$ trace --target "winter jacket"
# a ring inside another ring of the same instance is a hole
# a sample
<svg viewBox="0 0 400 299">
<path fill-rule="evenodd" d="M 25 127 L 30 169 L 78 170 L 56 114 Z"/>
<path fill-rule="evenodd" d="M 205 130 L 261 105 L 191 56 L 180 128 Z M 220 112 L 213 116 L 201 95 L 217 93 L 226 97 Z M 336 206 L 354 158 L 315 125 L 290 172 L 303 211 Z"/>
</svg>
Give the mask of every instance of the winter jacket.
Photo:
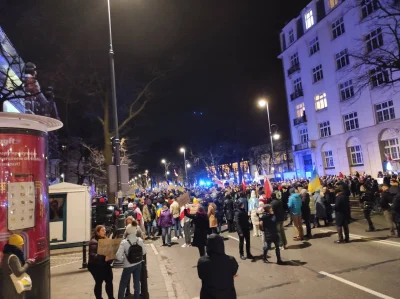
<svg viewBox="0 0 400 299">
<path fill-rule="evenodd" d="M 152 204 L 150 205 L 145 205 L 143 209 L 143 218 L 145 222 L 150 222 L 154 221 L 157 217 L 156 216 L 156 207 Z"/>
<path fill-rule="evenodd" d="M 309 216 L 311 212 L 310 209 L 310 194 L 308 192 L 304 192 L 306 193 L 301 194 L 302 204 L 301 211 L 303 216 Z"/>
<path fill-rule="evenodd" d="M 292 215 L 301 215 L 302 200 L 299 193 L 294 193 L 289 197 L 288 208 L 289 208 Z"/>
<path fill-rule="evenodd" d="M 2 280 L 0 286 L 1 286 L 0 291 L 3 299 L 22 299 L 26 298 L 25 293 L 18 294 L 15 289 L 14 285 L 10 277 L 12 273 L 18 277 L 22 275 L 27 272 L 29 266 L 28 262 L 23 264 L 17 256 L 12 252 L 19 251 L 19 254 L 23 256 L 22 251 L 16 247 L 6 244 L 4 248 L 4 253 L 1 265 L 2 265 L 1 272 L 2 270 Z"/>
<path fill-rule="evenodd" d="M 214 203 L 210 203 L 208 207 L 209 226 L 210 228 L 214 228 L 218 226 L 218 223 L 215 215 L 216 211 L 216 205 Z"/>
<path fill-rule="evenodd" d="M 180 213 L 180 209 L 179 204 L 177 201 L 175 201 L 171 204 L 170 209 L 170 211 L 174 218 L 175 218 L 179 217 Z"/>
<path fill-rule="evenodd" d="M 400 193 L 399 193 L 394 197 L 393 202 L 391 209 L 392 207 L 392 212 L 394 217 L 394 221 L 397 223 L 400 223 Z"/>
<path fill-rule="evenodd" d="M 234 219 L 234 223 L 235 223 L 238 234 L 242 234 L 250 229 L 249 221 L 249 217 L 247 212 L 243 209 L 238 208 L 235 210 Z"/>
<path fill-rule="evenodd" d="M 265 240 L 276 240 L 277 238 L 276 216 L 272 214 L 266 213 L 260 218 L 260 226 L 261 224 L 264 230 L 264 236 Z"/>
<path fill-rule="evenodd" d="M 276 218 L 276 222 L 283 222 L 284 220 L 285 215 L 285 211 L 283 207 L 283 203 L 279 200 L 278 199 L 274 199 L 271 201 L 271 205 L 274 212 L 274 214 Z"/>
<path fill-rule="evenodd" d="M 160 216 L 158 219 L 158 226 L 162 227 L 163 228 L 170 227 L 174 224 L 174 220 L 171 213 L 169 209 L 167 209 L 161 211 Z"/>
<path fill-rule="evenodd" d="M 214 202 L 216 206 L 216 217 L 219 218 L 223 218 L 224 214 L 224 202 L 223 198 L 219 198 Z"/>
<path fill-rule="evenodd" d="M 209 229 L 209 220 L 206 213 L 201 212 L 197 212 L 195 215 L 189 214 L 187 210 L 184 210 L 184 215 L 189 218 L 193 220 L 193 223 L 195 227 L 193 239 L 193 246 L 199 247 L 203 247 L 206 246 L 207 242 L 207 236 Z"/>
<path fill-rule="evenodd" d="M 146 253 L 146 248 L 142 239 L 137 237 L 135 234 L 129 234 L 126 238 L 121 241 L 119 248 L 116 254 L 116 259 L 123 262 L 123 268 L 128 268 L 136 265 L 140 263 L 141 262 L 132 264 L 128 261 L 127 257 L 129 250 L 130 246 L 129 242 L 132 244 L 136 243 L 142 247 L 143 255 L 147 254 Z"/>
<path fill-rule="evenodd" d="M 315 200 L 315 209 L 316 211 L 315 216 L 319 218 L 323 219 L 327 218 L 326 207 L 325 203 L 325 199 L 320 195 L 320 192 L 315 192 L 314 196 L 313 197 Z"/>
<path fill-rule="evenodd" d="M 248 211 L 257 210 L 259 206 L 259 200 L 255 195 L 254 197 L 250 197 L 248 201 Z"/>
<path fill-rule="evenodd" d="M 247 214 L 249 210 L 248 207 L 248 199 L 245 197 L 240 197 L 238 200 L 242 202 L 244 204 L 244 208 L 246 212 Z"/>
<path fill-rule="evenodd" d="M 285 189 L 282 189 L 282 198 L 283 208 L 286 210 L 284 211 L 288 210 L 289 193 L 289 190 Z"/>
<path fill-rule="evenodd" d="M 400 189 L 398 183 L 396 182 L 391 182 L 391 186 L 389 188 L 389 192 L 394 196 L 395 196 L 399 193 Z"/>
<path fill-rule="evenodd" d="M 197 266 L 198 275 L 202 283 L 200 294 L 200 299 L 237 299 L 234 283 L 234 277 L 237 273 L 239 267 L 237 262 L 234 257 L 225 254 L 223 238 L 218 235 L 211 235 L 208 240 L 207 251 L 208 256 L 204 256 L 199 259 Z"/>
<path fill-rule="evenodd" d="M 225 216 L 227 220 L 233 220 L 234 216 L 234 203 L 232 199 L 226 199 L 224 203 L 224 206 Z"/>
<path fill-rule="evenodd" d="M 335 205 L 335 209 L 336 225 L 338 226 L 342 226 L 345 224 L 343 223 L 348 223 L 350 217 L 349 210 L 350 212 L 350 207 L 348 198 L 344 193 L 340 193 L 336 196 Z"/>
<path fill-rule="evenodd" d="M 89 257 L 88 264 L 97 265 L 103 265 L 106 263 L 104 255 L 101 255 L 97 254 L 98 244 L 98 242 L 99 238 L 95 237 L 89 243 Z"/>
<path fill-rule="evenodd" d="M 380 205 L 383 210 L 390 210 L 390 206 L 389 203 L 392 203 L 393 199 L 393 197 L 391 193 L 388 190 L 381 193 Z"/>
</svg>

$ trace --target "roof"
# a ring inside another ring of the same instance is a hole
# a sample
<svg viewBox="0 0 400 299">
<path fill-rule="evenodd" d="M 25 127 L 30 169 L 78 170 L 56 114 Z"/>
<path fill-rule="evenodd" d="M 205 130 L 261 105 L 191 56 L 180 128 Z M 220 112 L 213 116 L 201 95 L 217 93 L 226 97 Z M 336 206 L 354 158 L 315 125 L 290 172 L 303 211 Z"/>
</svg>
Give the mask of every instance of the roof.
<svg viewBox="0 0 400 299">
<path fill-rule="evenodd" d="M 61 183 L 52 185 L 49 186 L 49 193 L 58 193 L 77 192 L 88 192 L 88 188 L 89 187 L 80 185 L 65 182 Z"/>
</svg>

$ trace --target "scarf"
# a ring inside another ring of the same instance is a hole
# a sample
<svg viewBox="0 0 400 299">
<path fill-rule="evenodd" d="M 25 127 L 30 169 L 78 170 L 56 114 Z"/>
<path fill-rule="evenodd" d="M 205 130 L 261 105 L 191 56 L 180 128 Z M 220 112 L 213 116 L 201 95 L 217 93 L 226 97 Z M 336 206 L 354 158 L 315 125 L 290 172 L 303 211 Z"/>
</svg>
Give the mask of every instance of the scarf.
<svg viewBox="0 0 400 299">
<path fill-rule="evenodd" d="M 22 250 L 15 246 L 8 244 L 7 243 L 4 247 L 3 252 L 5 254 L 12 254 L 16 255 L 19 259 L 22 266 L 24 266 L 25 262 L 24 254 L 23 254 Z"/>
</svg>

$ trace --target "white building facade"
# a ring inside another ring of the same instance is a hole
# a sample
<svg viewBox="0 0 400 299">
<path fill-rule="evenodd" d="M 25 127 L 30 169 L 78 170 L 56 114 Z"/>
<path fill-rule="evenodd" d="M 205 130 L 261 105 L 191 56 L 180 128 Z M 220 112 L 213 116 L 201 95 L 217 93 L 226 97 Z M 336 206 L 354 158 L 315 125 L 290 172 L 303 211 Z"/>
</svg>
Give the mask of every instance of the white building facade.
<svg viewBox="0 0 400 299">
<path fill-rule="evenodd" d="M 300 14 L 283 28 L 280 37 L 282 52 L 279 57 L 282 61 L 284 70 L 294 157 L 298 177 L 309 177 L 315 167 L 319 175 L 344 173 L 365 172 L 374 176 L 380 171 L 385 171 L 389 160 L 393 160 L 390 164 L 396 168 L 400 161 L 400 100 L 399 85 L 384 89 L 380 88 L 385 74 L 382 70 L 379 74 L 365 66 L 365 72 L 371 76 L 368 86 L 359 89 L 355 79 L 360 77 L 355 68 L 356 59 L 351 54 L 355 52 L 372 51 L 376 47 L 387 42 L 386 36 L 382 35 L 379 27 L 374 28 L 374 22 L 366 20 L 366 15 L 375 13 L 375 0 L 358 1 L 354 0 L 313 0 Z"/>
</svg>

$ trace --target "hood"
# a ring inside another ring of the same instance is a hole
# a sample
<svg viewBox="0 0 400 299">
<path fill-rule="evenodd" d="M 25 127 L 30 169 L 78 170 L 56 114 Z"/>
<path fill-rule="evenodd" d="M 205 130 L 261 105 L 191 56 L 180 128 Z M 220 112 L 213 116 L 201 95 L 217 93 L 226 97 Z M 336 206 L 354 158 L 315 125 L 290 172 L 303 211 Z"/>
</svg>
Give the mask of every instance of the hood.
<svg viewBox="0 0 400 299">
<path fill-rule="evenodd" d="M 214 255 L 225 255 L 224 242 L 222 237 L 216 234 L 212 234 L 208 239 L 207 244 L 207 254 L 211 257 Z"/>
<path fill-rule="evenodd" d="M 301 200 L 301 197 L 299 193 L 294 193 L 289 196 L 295 199 Z"/>
</svg>

